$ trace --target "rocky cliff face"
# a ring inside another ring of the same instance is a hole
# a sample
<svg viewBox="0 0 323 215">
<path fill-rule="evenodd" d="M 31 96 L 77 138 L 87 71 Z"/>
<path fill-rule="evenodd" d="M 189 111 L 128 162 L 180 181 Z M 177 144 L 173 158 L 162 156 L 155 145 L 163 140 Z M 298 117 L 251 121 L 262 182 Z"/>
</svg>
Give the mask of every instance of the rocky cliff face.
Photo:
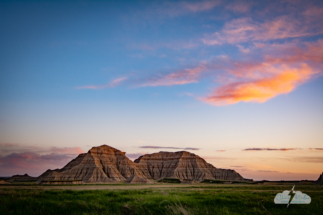
<svg viewBox="0 0 323 215">
<path fill-rule="evenodd" d="M 243 177 L 233 170 L 218 169 L 208 163 L 203 159 L 196 155 L 185 151 L 177 152 L 161 152 L 142 156 L 133 162 L 126 157 L 124 152 L 106 145 L 103 145 L 99 147 L 94 147 L 86 153 L 80 155 L 74 159 L 61 169 L 52 170 L 48 170 L 38 177 L 38 182 L 47 181 L 63 181 L 82 180 L 83 183 L 109 183 L 123 181 L 127 183 L 148 183 L 152 182 L 152 179 L 158 180 L 166 177 L 199 181 L 206 179 L 244 180 Z"/>
<path fill-rule="evenodd" d="M 128 178 L 132 176 L 137 176 L 142 178 L 146 177 L 140 172 L 135 164 L 125 156 L 125 153 L 121 151 L 106 145 L 103 145 L 99 147 L 94 147 L 86 153 L 80 155 L 65 166 L 61 169 L 52 170 L 48 170 L 44 173 L 38 178 L 38 182 L 45 180 L 81 180 L 85 183 L 104 183 L 124 181 Z"/>
<path fill-rule="evenodd" d="M 235 180 L 245 180 L 242 176 L 233 170 L 221 169 L 216 168 L 197 155 L 189 152 L 183 151 L 178 152 L 161 152 L 152 154 L 148 154 L 140 157 L 134 161 L 138 166 L 141 171 L 147 178 L 151 178 L 157 180 L 167 177 L 168 178 L 172 178 L 187 179 L 197 181 L 201 181 L 205 179 L 212 179 Z"/>
</svg>

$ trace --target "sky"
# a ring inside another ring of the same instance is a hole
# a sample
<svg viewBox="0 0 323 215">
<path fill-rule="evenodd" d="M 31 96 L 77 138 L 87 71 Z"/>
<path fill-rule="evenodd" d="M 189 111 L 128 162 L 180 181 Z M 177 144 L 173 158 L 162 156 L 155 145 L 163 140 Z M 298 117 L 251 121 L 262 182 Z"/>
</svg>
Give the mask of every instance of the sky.
<svg viewBox="0 0 323 215">
<path fill-rule="evenodd" d="M 162 151 L 180 151 L 185 150 L 198 155 L 218 168 L 234 169 L 244 177 L 256 180 L 316 180 L 322 172 L 323 148 L 323 1 L 282 0 L 278 1 L 205 1 L 1 1 L 0 6 L 0 177 L 26 173 L 36 177 L 48 169 L 61 168 L 80 153 L 86 152 L 93 147 L 105 144 L 125 152 L 127 157 L 133 160 L 144 154 Z"/>
</svg>

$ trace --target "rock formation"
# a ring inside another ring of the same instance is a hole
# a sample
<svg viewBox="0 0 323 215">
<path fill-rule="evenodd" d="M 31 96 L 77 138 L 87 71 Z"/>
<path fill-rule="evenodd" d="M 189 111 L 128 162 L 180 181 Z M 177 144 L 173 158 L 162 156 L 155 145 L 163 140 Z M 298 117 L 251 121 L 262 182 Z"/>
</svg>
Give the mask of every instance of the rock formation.
<svg viewBox="0 0 323 215">
<path fill-rule="evenodd" d="M 4 180 L 0 180 L 0 184 L 9 184 Z"/>
<path fill-rule="evenodd" d="M 82 181 L 82 183 L 110 183 L 123 181 L 126 183 L 149 183 L 155 180 L 166 178 L 175 178 L 188 180 L 201 181 L 205 179 L 241 180 L 245 180 L 243 177 L 233 170 L 220 169 L 216 168 L 197 155 L 185 151 L 177 152 L 161 152 L 152 154 L 148 154 L 140 157 L 133 162 L 126 157 L 124 152 L 103 144 L 101 147 L 94 147 L 86 153 L 81 154 L 61 169 L 52 170 L 48 170 L 38 177 L 37 182 L 47 183 L 48 182 L 53 183 L 58 182 L 60 183 L 76 181 Z"/>
<path fill-rule="evenodd" d="M 81 154 L 70 162 L 64 167 L 61 169 L 52 170 L 48 170 L 44 173 L 38 178 L 38 182 L 45 180 L 54 180 L 58 181 L 75 180 L 81 180 L 85 183 L 104 183 L 124 181 L 128 178 L 132 176 L 138 176 L 145 179 L 145 176 L 140 172 L 135 164 L 125 156 L 125 153 L 121 151 L 106 145 L 103 145 L 99 147 L 94 147 L 86 153 Z"/>
<path fill-rule="evenodd" d="M 317 181 L 316 180 L 315 184 L 323 185 L 323 171 L 322 173 L 319 177 Z"/>
<path fill-rule="evenodd" d="M 189 152 L 183 151 L 178 152 L 162 152 L 151 154 L 144 155 L 135 160 L 134 162 L 137 163 L 138 167 L 141 171 L 148 179 L 151 178 L 157 180 L 164 178 L 175 178 L 192 180 L 197 181 L 201 181 L 205 179 L 211 179 L 234 180 L 245 180 L 240 174 L 233 170 L 223 169 L 219 169 L 208 163 L 203 159 L 197 155 Z"/>
<path fill-rule="evenodd" d="M 25 175 L 14 175 L 11 177 L 4 180 L 7 182 L 27 182 L 36 181 L 37 178 L 36 177 L 32 177 L 27 174 L 23 174 Z"/>
</svg>

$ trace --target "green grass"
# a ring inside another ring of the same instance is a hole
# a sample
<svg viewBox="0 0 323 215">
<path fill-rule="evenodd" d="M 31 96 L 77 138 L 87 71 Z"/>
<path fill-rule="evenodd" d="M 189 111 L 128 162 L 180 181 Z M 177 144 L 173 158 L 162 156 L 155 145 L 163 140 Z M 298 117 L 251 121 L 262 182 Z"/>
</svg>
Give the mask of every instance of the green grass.
<svg viewBox="0 0 323 215">
<path fill-rule="evenodd" d="M 292 186 L 260 185 L 207 185 L 197 186 L 188 186 L 160 188 L 124 190 L 86 190 L 81 191 L 65 190 L 20 189 L 10 189 L 3 187 L 0 191 L 0 214 L 141 214 L 245 214 L 322 214 L 323 208 L 323 186 L 311 185 L 300 185 L 295 188 L 311 196 L 312 200 L 311 204 L 307 205 L 292 205 L 288 208 L 284 205 L 275 205 L 273 201 L 276 194 L 285 190 L 290 190 Z"/>
</svg>

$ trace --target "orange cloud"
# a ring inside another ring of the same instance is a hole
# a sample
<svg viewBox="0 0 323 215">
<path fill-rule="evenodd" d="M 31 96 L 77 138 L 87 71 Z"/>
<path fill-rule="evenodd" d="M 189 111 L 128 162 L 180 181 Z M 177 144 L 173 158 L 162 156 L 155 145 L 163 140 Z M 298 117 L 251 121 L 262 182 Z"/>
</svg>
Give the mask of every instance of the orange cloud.
<svg viewBox="0 0 323 215">
<path fill-rule="evenodd" d="M 232 104 L 237 103 L 241 101 L 248 102 L 257 102 L 262 103 L 278 95 L 282 94 L 286 94 L 290 92 L 295 89 L 298 85 L 303 83 L 309 79 L 311 75 L 315 73 L 312 68 L 305 64 L 301 64 L 303 65 L 299 68 L 291 68 L 283 65 L 279 74 L 275 74 L 271 76 L 264 75 L 264 77 L 252 80 L 233 83 L 217 88 L 212 94 L 202 99 L 204 101 L 210 103 L 214 105 L 221 105 Z M 276 72 L 276 68 L 275 68 L 270 65 L 266 64 L 262 64 L 264 68 L 260 68 L 267 72 L 272 69 Z M 255 71 L 253 74 L 257 74 Z"/>
<path fill-rule="evenodd" d="M 116 79 L 105 85 L 90 85 L 78 87 L 75 88 L 77 89 L 101 89 L 110 88 L 118 86 L 122 82 L 128 79 L 126 78 L 128 77 L 123 77 Z"/>
<path fill-rule="evenodd" d="M 235 61 L 228 58 L 215 58 L 210 62 L 203 61 L 197 66 L 192 68 L 179 70 L 170 74 L 154 76 L 146 80 L 141 86 L 162 86 L 181 85 L 191 83 L 197 83 L 201 79 L 208 76 L 214 76 L 216 81 L 221 85 L 207 96 L 200 98 L 203 101 L 215 105 L 221 105 L 234 104 L 241 101 L 262 103 L 278 95 L 290 93 L 297 87 L 315 76 L 322 74 L 323 52 L 323 39 L 316 42 L 306 42 L 300 45 L 297 41 L 283 44 L 264 44 L 265 49 L 259 49 L 259 55 L 263 55 L 263 59 L 258 61 Z"/>
</svg>

